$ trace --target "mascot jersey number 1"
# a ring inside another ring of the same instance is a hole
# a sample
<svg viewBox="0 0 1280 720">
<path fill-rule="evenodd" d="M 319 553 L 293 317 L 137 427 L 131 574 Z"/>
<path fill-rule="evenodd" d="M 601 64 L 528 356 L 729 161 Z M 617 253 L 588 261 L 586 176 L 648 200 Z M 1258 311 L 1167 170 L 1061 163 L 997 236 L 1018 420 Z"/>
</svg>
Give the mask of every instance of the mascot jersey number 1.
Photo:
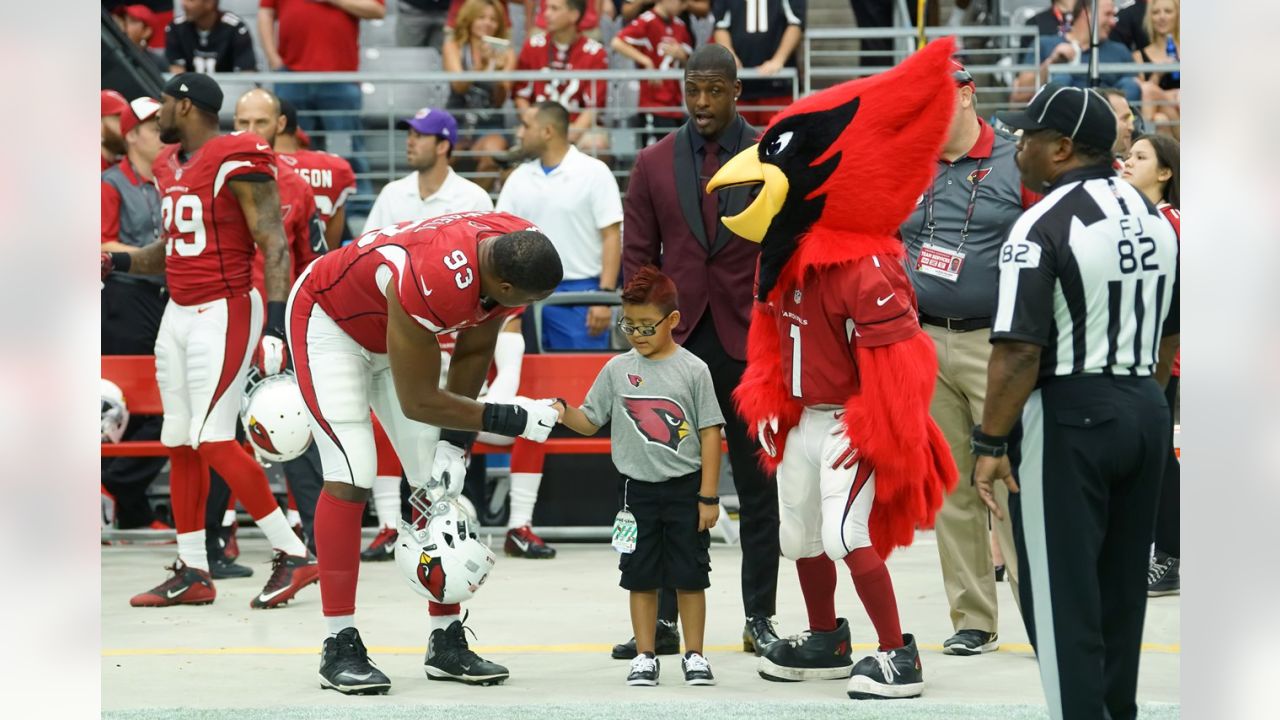
<svg viewBox="0 0 1280 720">
<path fill-rule="evenodd" d="M 809 617 L 810 635 L 773 645 L 760 660 L 760 673 L 771 680 L 849 677 L 849 697 L 914 697 L 922 692 L 923 680 L 914 638 L 901 630 L 893 587 L 883 559 L 896 547 L 911 544 L 916 526 L 929 524 L 957 477 L 946 441 L 928 414 L 937 368 L 933 343 L 920 329 L 913 290 L 902 263 L 904 251 L 896 231 L 932 178 L 938 151 L 946 136 L 955 98 L 950 59 L 955 43 L 948 39 L 935 41 L 893 69 L 876 76 L 849 82 L 799 100 L 776 116 L 757 144 L 724 164 L 707 189 L 762 183 L 757 199 L 740 214 L 723 220 L 736 234 L 763 244 L 757 296 L 749 333 L 747 369 L 735 394 L 736 405 L 763 448 L 762 463 L 778 475 L 782 554 L 796 562 Z M 879 652 L 852 665 L 848 623 L 834 615 L 835 560 L 844 560 L 878 636 Z"/>
</svg>

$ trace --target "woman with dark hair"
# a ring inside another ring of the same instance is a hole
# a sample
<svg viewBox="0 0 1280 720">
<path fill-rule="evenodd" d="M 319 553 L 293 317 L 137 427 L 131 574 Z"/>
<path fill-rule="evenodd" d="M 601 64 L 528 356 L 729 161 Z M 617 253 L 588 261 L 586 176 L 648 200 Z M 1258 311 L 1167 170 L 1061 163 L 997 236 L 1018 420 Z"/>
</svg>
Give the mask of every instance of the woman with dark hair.
<svg viewBox="0 0 1280 720">
<path fill-rule="evenodd" d="M 1125 161 L 1122 177 L 1152 202 L 1169 221 L 1180 238 L 1180 147 L 1177 141 L 1162 135 L 1145 135 L 1135 139 Z M 1155 529 L 1155 552 L 1149 566 L 1148 595 L 1152 597 L 1179 593 L 1180 586 L 1179 562 L 1180 552 L 1179 541 L 1180 467 L 1176 456 L 1168 462 L 1162 484 Z M 1165 392 L 1173 418 L 1176 405 L 1180 377 L 1179 356 L 1175 356 Z"/>
<path fill-rule="evenodd" d="M 444 71 L 450 72 L 490 72 L 515 70 L 516 54 L 510 47 L 508 27 L 504 4 L 501 0 L 468 0 L 457 13 L 455 30 L 444 42 L 442 53 Z M 450 93 L 446 107 L 455 117 L 461 132 L 456 149 L 484 153 L 475 158 L 475 170 L 480 173 L 496 173 L 497 165 L 493 157 L 507 150 L 508 144 L 504 134 L 506 125 L 501 109 L 510 92 L 511 82 L 463 82 L 450 82 Z M 494 176 L 475 177 L 475 182 L 487 191 L 493 186 Z"/>
</svg>

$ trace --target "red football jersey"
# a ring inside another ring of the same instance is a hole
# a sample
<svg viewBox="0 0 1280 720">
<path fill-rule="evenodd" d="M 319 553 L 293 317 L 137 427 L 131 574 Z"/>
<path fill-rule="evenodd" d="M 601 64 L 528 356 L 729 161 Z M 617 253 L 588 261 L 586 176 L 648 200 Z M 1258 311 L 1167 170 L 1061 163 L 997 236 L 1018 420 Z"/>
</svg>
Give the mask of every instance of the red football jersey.
<svg viewBox="0 0 1280 720">
<path fill-rule="evenodd" d="M 805 278 L 800 284 L 779 285 L 778 306 L 770 306 L 777 323 L 781 343 L 783 379 L 791 395 L 807 405 L 842 405 L 861 389 L 855 351 L 858 346 L 870 347 L 883 346 L 908 339 L 921 330 L 917 315 L 914 289 L 898 259 L 869 256 Z"/>
<path fill-rule="evenodd" d="M 325 152 L 309 150 L 300 150 L 293 154 L 281 153 L 277 156 L 302 177 L 309 182 L 314 194 L 314 200 L 322 219 L 327 222 L 356 189 L 356 178 L 349 162 L 342 157 Z"/>
<path fill-rule="evenodd" d="M 587 0 L 585 9 L 580 18 L 578 25 L 578 30 L 590 30 L 599 26 L 599 12 L 597 8 L 598 3 L 591 0 Z M 539 0 L 535 3 L 536 27 L 540 30 L 545 30 L 547 26 L 545 14 L 545 0 Z"/>
<path fill-rule="evenodd" d="M 326 248 L 322 232 L 313 224 L 317 211 L 315 200 L 309 183 L 284 162 L 284 156 L 277 156 L 277 182 L 290 265 L 290 278 L 293 282 L 310 262 L 321 255 Z M 260 251 L 255 253 L 253 269 L 253 284 L 266 301 L 264 274 L 265 259 Z M 318 248 L 312 241 L 318 242 Z"/>
<path fill-rule="evenodd" d="M 617 36 L 649 58 L 657 69 L 664 70 L 681 67 L 682 63 L 660 51 L 664 43 L 674 43 L 684 47 L 685 53 L 692 54 L 692 37 L 685 23 L 678 17 L 664 19 L 653 11 L 646 11 L 621 30 Z M 640 84 L 639 105 L 641 109 L 664 107 L 680 107 L 683 103 L 682 89 L 679 80 L 666 80 L 659 83 L 642 80 Z M 662 116 L 680 118 L 684 117 L 683 111 L 675 110 L 654 113 Z"/>
<path fill-rule="evenodd" d="M 604 70 L 608 68 L 608 60 L 603 46 L 598 42 L 581 35 L 566 49 L 558 48 L 546 34 L 537 33 L 530 37 L 520 52 L 517 65 L 517 70 L 566 69 L 591 70 Z M 573 121 L 583 109 L 603 108 L 606 97 L 606 82 L 602 80 L 596 81 L 583 81 L 576 79 L 555 79 L 546 81 L 518 82 L 514 85 L 515 95 L 534 103 L 549 100 L 559 102 L 567 108 Z"/>
<path fill-rule="evenodd" d="M 424 327 L 439 336 L 478 325 L 490 319 L 515 314 L 520 308 L 481 307 L 477 245 L 485 238 L 535 228 L 530 222 L 502 212 L 469 212 L 401 223 L 363 234 L 358 240 L 327 254 L 313 264 L 301 283 L 295 305 L 312 298 L 339 326 L 369 352 L 386 353 L 387 304 L 385 292 L 394 287 L 402 307 Z"/>
<path fill-rule="evenodd" d="M 227 186 L 227 181 L 250 175 L 276 177 L 276 160 L 271 148 L 255 134 L 238 132 L 213 138 L 183 162 L 179 145 L 165 146 L 152 167 L 161 198 L 163 232 L 166 242 L 166 273 L 169 292 L 175 303 L 188 306 L 244 294 L 250 291 L 255 244 L 239 204 Z"/>
</svg>

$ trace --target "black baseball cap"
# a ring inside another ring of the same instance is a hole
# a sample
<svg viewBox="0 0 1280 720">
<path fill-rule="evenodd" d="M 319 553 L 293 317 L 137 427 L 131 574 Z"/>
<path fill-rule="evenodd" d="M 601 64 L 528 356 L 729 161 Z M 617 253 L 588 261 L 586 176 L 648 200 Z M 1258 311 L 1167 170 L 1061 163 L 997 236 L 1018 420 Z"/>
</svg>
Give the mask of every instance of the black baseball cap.
<svg viewBox="0 0 1280 720">
<path fill-rule="evenodd" d="M 1042 88 L 1024 109 L 997 114 L 996 118 L 1011 128 L 1027 131 L 1052 129 L 1080 144 L 1108 153 L 1116 141 L 1116 117 L 1108 101 L 1095 90 L 1066 86 L 1050 82 Z"/>
<path fill-rule="evenodd" d="M 200 73 L 189 72 L 176 75 L 167 82 L 162 93 L 179 100 L 188 99 L 199 108 L 207 112 L 216 114 L 220 111 L 223 100 L 223 92 L 216 82 L 208 76 Z"/>
</svg>

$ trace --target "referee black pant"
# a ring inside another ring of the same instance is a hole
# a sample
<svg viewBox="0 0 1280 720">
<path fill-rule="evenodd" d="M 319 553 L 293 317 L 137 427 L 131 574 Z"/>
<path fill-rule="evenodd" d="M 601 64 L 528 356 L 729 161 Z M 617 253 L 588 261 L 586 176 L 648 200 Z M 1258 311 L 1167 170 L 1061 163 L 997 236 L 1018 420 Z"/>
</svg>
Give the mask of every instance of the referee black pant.
<svg viewBox="0 0 1280 720">
<path fill-rule="evenodd" d="M 1035 650 L 1051 719 L 1123 720 L 1136 717 L 1136 687 L 1147 596 L 1147 567 L 1160 481 L 1170 454 L 1169 407 L 1154 379 L 1089 376 L 1056 379 L 1033 391 L 1024 408 L 1011 457 L 1020 492 L 1009 496 L 1021 578 L 1020 588 L 1023 616 Z"/>
</svg>

